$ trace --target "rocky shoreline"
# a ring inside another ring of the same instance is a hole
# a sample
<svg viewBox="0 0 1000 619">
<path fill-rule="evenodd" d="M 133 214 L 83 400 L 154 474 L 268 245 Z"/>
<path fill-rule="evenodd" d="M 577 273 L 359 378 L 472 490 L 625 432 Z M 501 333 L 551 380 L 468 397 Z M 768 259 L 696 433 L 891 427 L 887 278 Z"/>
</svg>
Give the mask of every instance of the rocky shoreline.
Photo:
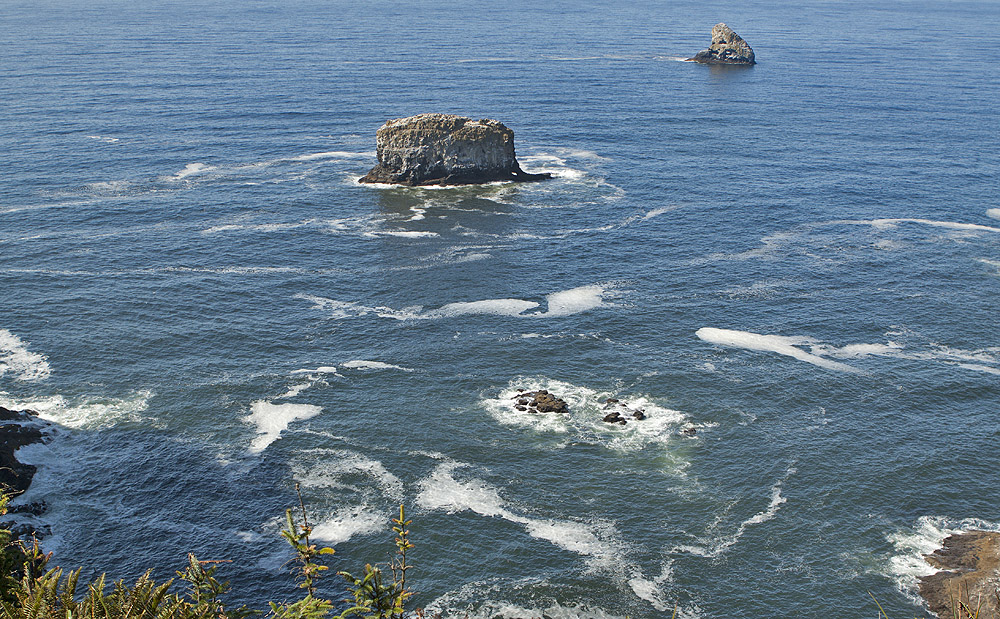
<svg viewBox="0 0 1000 619">
<path fill-rule="evenodd" d="M 0 407 L 0 489 L 10 497 L 15 498 L 23 494 L 28 490 L 37 470 L 36 466 L 19 461 L 16 456 L 17 450 L 28 445 L 47 442 L 50 438 L 52 429 L 50 425 L 38 418 L 37 413 L 30 411 L 17 411 Z M 15 537 L 41 536 L 48 531 L 15 518 L 0 523 L 0 527 L 10 529 Z M 9 506 L 8 511 L 11 515 L 20 515 L 39 516 L 47 510 L 44 502 L 40 502 L 22 503 Z"/>
<path fill-rule="evenodd" d="M 953 617 L 958 603 L 969 606 L 975 617 L 978 608 L 980 617 L 997 617 L 1000 609 L 1000 532 L 968 531 L 947 537 L 943 543 L 943 547 L 926 556 L 925 560 L 939 571 L 931 575 L 922 577 L 919 582 L 919 591 L 931 611 L 943 619 Z M 969 616 L 960 611 L 958 616 Z"/>
</svg>

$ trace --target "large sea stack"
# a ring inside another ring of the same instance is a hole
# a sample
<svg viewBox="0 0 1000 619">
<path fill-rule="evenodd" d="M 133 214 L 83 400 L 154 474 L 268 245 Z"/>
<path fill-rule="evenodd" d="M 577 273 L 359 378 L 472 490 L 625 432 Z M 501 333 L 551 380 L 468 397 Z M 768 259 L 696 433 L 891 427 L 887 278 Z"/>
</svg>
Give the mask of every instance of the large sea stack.
<svg viewBox="0 0 1000 619">
<path fill-rule="evenodd" d="M 502 181 L 537 181 L 551 178 L 551 174 L 529 174 L 521 170 L 515 156 L 513 131 L 499 121 L 488 119 L 477 120 L 455 115 L 429 113 L 405 118 L 389 120 L 376 133 L 378 164 L 359 182 L 401 184 L 410 186 L 475 184 Z"/>
<path fill-rule="evenodd" d="M 983 531 L 970 531 L 953 535 L 945 539 L 942 548 L 924 558 L 940 571 L 920 579 L 919 588 L 920 594 L 926 601 L 930 610 L 943 619 L 959 616 L 999 617 L 1000 605 L 1000 533 Z M 972 610 L 972 614 L 967 614 L 957 607 L 960 603 L 966 605 Z"/>
<path fill-rule="evenodd" d="M 747 42 L 724 23 L 719 23 L 712 28 L 712 42 L 709 48 L 699 52 L 694 57 L 687 60 L 709 64 L 744 65 L 755 65 L 755 56 L 753 50 Z"/>
</svg>

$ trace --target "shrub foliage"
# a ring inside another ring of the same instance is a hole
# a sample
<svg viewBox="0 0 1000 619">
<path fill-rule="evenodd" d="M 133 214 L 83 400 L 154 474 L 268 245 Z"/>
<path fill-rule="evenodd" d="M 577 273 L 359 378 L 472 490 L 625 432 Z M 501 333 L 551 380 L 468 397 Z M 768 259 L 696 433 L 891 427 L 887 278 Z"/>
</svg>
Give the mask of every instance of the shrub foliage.
<svg viewBox="0 0 1000 619">
<path fill-rule="evenodd" d="M 243 619 L 250 616 L 263 616 L 269 619 L 400 619 L 412 615 L 423 617 L 421 610 L 408 612 L 405 605 L 413 592 L 406 586 L 406 573 L 411 567 L 407 560 L 407 552 L 411 547 L 403 505 L 393 523 L 397 552 L 385 566 L 367 564 L 359 577 L 347 572 L 338 572 L 344 578 L 349 597 L 340 603 L 317 596 L 317 582 L 328 568 L 320 559 L 334 553 L 333 548 L 319 547 L 310 540 L 311 529 L 300 494 L 301 524 L 291 509 L 286 512 L 286 528 L 280 532 L 294 552 L 291 571 L 305 595 L 293 602 L 269 603 L 268 611 L 256 611 L 245 607 L 229 608 L 223 600 L 231 585 L 214 577 L 221 561 L 201 561 L 189 553 L 187 567 L 165 582 L 155 582 L 148 570 L 131 586 L 120 580 L 109 584 L 103 574 L 90 583 L 80 585 L 80 569 L 64 572 L 60 567 L 48 568 L 51 554 L 43 554 L 36 539 L 28 541 L 14 538 L 9 530 L 0 528 L 0 619 Z M 7 497 L 0 497 L 0 516 L 6 513 Z"/>
</svg>

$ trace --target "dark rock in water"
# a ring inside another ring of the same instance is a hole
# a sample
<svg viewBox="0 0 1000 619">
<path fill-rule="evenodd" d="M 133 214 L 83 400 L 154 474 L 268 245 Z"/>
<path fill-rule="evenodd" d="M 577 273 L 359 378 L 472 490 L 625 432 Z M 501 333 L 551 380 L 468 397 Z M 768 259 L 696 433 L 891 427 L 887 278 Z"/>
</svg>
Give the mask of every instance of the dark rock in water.
<svg viewBox="0 0 1000 619">
<path fill-rule="evenodd" d="M 644 411 L 640 410 L 638 410 L 633 412 L 633 417 L 637 420 L 645 420 L 646 418 Z"/>
<path fill-rule="evenodd" d="M 1000 576 L 1000 532 L 969 531 L 947 537 L 942 548 L 924 557 L 930 564 L 941 571 L 921 578 L 919 584 L 920 595 L 925 599 L 931 611 L 943 619 L 955 616 L 970 616 L 954 607 L 960 602 L 967 605 L 974 612 L 971 616 L 988 617 L 1000 617 L 1000 601 L 997 596 L 997 581 Z"/>
<path fill-rule="evenodd" d="M 604 422 L 611 423 L 618 423 L 624 420 L 619 412 L 615 411 L 606 415 L 603 419 Z"/>
<path fill-rule="evenodd" d="M 24 493 L 28 489 L 37 470 L 35 466 L 20 462 L 15 455 L 18 449 L 27 445 L 47 441 L 52 427 L 38 419 L 37 414 L 31 411 L 15 411 L 0 406 L 0 489 L 9 496 L 16 497 Z M 37 530 L 32 524 L 15 520 L 0 523 L 1 527 L 10 529 L 15 538 L 22 537 L 41 536 L 47 533 L 47 526 Z M 42 515 L 46 508 L 45 503 L 40 501 L 26 504 L 9 506 L 10 515 L 21 514 L 32 516 Z"/>
<path fill-rule="evenodd" d="M 712 28 L 712 42 L 709 48 L 699 52 L 694 57 L 687 60 L 709 64 L 746 65 L 755 65 L 755 55 L 749 44 L 724 23 L 719 23 Z"/>
<path fill-rule="evenodd" d="M 694 436 L 697 434 L 697 430 L 695 427 L 691 426 L 690 427 L 684 428 L 682 431 L 684 435 L 689 436 Z"/>
<path fill-rule="evenodd" d="M 36 466 L 22 463 L 15 458 L 15 452 L 21 447 L 42 441 L 45 436 L 41 425 L 37 423 L 36 413 L 26 411 L 15 411 L 0 407 L 0 489 L 10 495 L 17 496 L 27 490 L 36 471 Z"/>
<path fill-rule="evenodd" d="M 522 402 L 531 408 L 527 409 L 532 413 L 569 413 L 568 404 L 562 399 L 557 397 L 543 389 L 535 392 L 522 392 L 514 397 L 521 398 L 515 406 L 515 409 L 521 410 Z"/>
<path fill-rule="evenodd" d="M 410 186 L 475 184 L 499 181 L 537 181 L 551 178 L 551 174 L 528 174 L 520 168 L 515 156 L 513 131 L 498 121 L 489 119 L 475 120 L 461 116 L 442 114 L 422 114 L 412 117 L 389 120 L 377 131 L 376 140 L 378 164 L 359 182 L 401 184 Z"/>
</svg>

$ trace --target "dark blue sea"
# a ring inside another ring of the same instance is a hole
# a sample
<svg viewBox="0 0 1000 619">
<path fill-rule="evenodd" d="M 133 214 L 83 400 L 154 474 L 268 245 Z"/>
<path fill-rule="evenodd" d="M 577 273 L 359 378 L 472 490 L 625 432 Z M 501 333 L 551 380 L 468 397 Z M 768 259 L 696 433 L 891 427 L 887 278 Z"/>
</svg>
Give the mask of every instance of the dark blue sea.
<svg viewBox="0 0 1000 619">
<path fill-rule="evenodd" d="M 318 540 L 337 549 L 321 591 L 338 600 L 345 592 L 334 571 L 383 560 L 393 548 L 389 520 L 402 502 L 412 518 L 414 604 L 453 617 L 645 618 L 823 617 L 876 615 L 869 590 L 893 618 L 923 615 L 915 579 L 931 570 L 921 558 L 953 530 L 1000 528 L 1000 200 L 996 54 L 983 34 L 1000 21 L 1000 3 L 963 1 L 445 2 L 4 0 L 0 8 L 0 406 L 35 410 L 58 427 L 50 443 L 23 448 L 20 457 L 41 467 L 23 502 L 44 500 L 53 563 L 131 580 L 150 567 L 162 579 L 184 566 L 186 553 L 221 561 L 238 599 L 260 607 L 299 595 L 284 563 L 292 556 L 277 532 L 299 486 Z M 512 127 L 522 168 L 555 175 L 549 182 L 428 189 L 357 184 L 375 161 L 375 132 L 386 120 L 427 111 L 496 119 Z M 754 47 L 759 65 L 749 68 L 712 67 L 681 61 L 707 46 L 717 22 L 726 22 Z M 544 389 L 567 400 L 570 414 L 528 414 L 515 410 L 517 389 Z M 608 397 L 649 417 L 620 426 L 602 422 Z"/>
</svg>

